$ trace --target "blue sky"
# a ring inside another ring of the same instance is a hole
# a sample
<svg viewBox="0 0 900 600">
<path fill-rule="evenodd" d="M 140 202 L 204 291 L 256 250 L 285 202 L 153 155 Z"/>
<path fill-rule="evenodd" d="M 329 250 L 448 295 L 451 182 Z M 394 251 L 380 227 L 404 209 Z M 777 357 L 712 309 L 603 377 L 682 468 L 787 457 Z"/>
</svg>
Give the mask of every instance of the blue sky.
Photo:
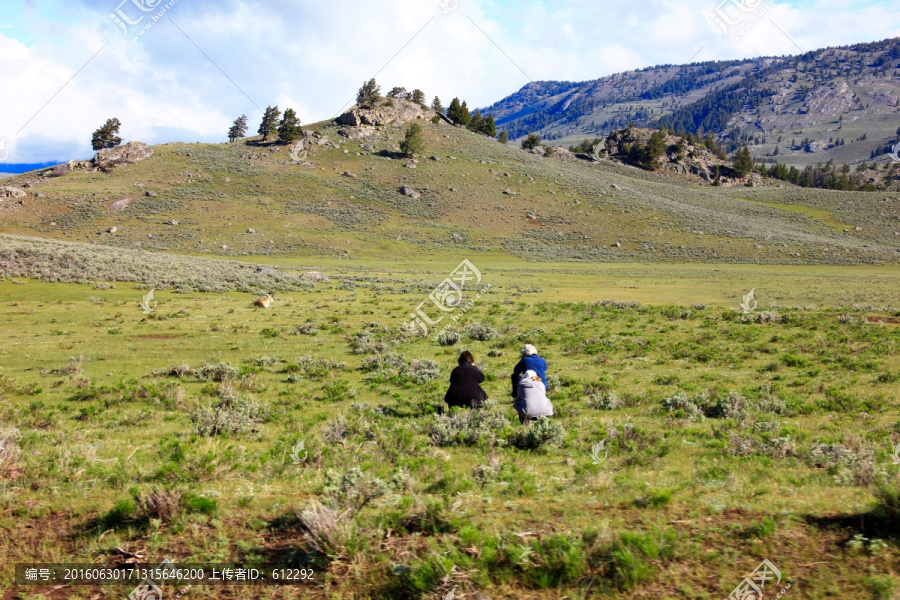
<svg viewBox="0 0 900 600">
<path fill-rule="evenodd" d="M 6 162 L 37 162 L 90 157 L 90 132 L 113 115 L 123 121 L 123 138 L 154 143 L 173 141 L 223 141 L 231 120 L 246 113 L 255 129 L 261 109 L 270 104 L 296 108 L 304 124 L 333 117 L 352 99 L 361 82 L 376 74 L 382 87 L 417 87 L 448 102 L 455 95 L 467 100 L 470 106 L 485 106 L 519 89 L 530 80 L 583 80 L 657 64 L 783 54 L 900 36 L 900 11 L 889 1 L 741 0 L 747 8 L 769 5 L 767 16 L 736 40 L 718 30 L 708 16 L 723 0 L 654 0 L 632 1 L 572 0 L 381 0 L 372 3 L 359 0 L 124 0 L 4 0 L 0 6 L 0 80 L 5 91 L 0 120 L 0 139 L 9 155 Z M 137 34 L 162 11 L 164 15 L 141 35 Z M 110 14 L 135 25 L 118 26 Z"/>
</svg>

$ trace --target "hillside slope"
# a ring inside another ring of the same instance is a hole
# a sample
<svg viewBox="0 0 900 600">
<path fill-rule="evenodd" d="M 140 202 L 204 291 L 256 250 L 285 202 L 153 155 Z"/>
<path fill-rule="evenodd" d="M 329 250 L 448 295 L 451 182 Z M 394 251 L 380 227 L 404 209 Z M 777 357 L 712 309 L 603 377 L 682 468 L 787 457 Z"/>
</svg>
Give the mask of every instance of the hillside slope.
<svg viewBox="0 0 900 600">
<path fill-rule="evenodd" d="M 515 138 L 534 132 L 563 146 L 634 124 L 652 127 L 661 124 L 692 133 L 712 131 L 731 149 L 740 144 L 750 144 L 754 157 L 801 166 L 834 159 L 838 164 L 856 164 L 876 158 L 887 161 L 890 148 L 900 137 L 900 39 L 819 50 L 796 56 L 699 63 L 681 66 L 665 65 L 580 83 L 562 82 L 537 82 L 481 111 L 495 115 L 499 128 Z"/>
<path fill-rule="evenodd" d="M 307 161 L 297 165 L 290 155 L 291 147 L 250 139 L 231 144 L 169 144 L 156 147 L 151 158 L 104 172 L 81 167 L 53 178 L 35 172 L 4 180 L 4 186 L 18 186 L 26 197 L 0 199 L 0 232 L 121 247 L 226 256 L 373 257 L 401 258 L 426 253 L 480 251 L 503 253 L 531 260 L 622 262 L 703 261 L 707 262 L 848 264 L 894 262 L 900 254 L 900 198 L 891 194 L 831 192 L 785 187 L 719 189 L 611 163 L 593 164 L 563 152 L 549 159 L 446 124 L 423 120 L 427 146 L 425 155 L 411 162 L 398 154 L 404 126 L 350 127 L 321 123 L 307 130 Z"/>
</svg>

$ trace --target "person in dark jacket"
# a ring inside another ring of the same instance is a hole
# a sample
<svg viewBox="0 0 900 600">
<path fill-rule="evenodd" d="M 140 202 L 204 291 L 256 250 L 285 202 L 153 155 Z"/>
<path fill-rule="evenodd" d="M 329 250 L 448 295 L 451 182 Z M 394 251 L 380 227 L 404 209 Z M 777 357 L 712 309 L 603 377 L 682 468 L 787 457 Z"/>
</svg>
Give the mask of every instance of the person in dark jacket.
<svg viewBox="0 0 900 600">
<path fill-rule="evenodd" d="M 537 349 L 532 344 L 526 344 L 524 348 L 521 352 L 522 358 L 519 363 L 515 366 L 511 379 L 512 383 L 512 397 L 516 399 L 517 393 L 518 383 L 522 375 L 529 370 L 534 371 L 540 378 L 546 390 L 547 386 L 547 379 L 546 375 L 547 365 L 545 359 L 538 356 Z"/>
<path fill-rule="evenodd" d="M 486 392 L 478 385 L 485 381 L 485 376 L 474 364 L 474 358 L 471 352 L 463 351 L 458 360 L 458 366 L 452 372 L 450 378 L 450 386 L 443 400 L 451 407 L 482 408 L 488 398 Z"/>
</svg>

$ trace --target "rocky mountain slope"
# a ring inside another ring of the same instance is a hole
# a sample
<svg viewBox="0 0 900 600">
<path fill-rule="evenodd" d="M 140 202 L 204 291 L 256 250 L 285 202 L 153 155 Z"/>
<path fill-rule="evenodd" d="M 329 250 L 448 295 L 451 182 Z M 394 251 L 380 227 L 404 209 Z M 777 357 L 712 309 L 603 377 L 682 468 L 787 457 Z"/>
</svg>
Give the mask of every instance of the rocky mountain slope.
<svg viewBox="0 0 900 600">
<path fill-rule="evenodd" d="M 219 256 L 345 257 L 360 260 L 455 254 L 463 257 L 485 252 L 536 261 L 656 262 L 679 261 L 818 264 L 894 263 L 900 256 L 900 197 L 896 194 L 838 192 L 797 188 L 788 184 L 717 187 L 690 171 L 689 160 L 710 161 L 700 155 L 663 167 L 684 173 L 654 173 L 614 161 L 594 162 L 561 149 L 549 155 L 544 149 L 528 152 L 440 121 L 432 123 L 433 111 L 395 99 L 395 106 L 353 113 L 335 122 L 310 125 L 296 144 L 288 145 L 248 138 L 231 144 L 168 144 L 149 148 L 134 144 L 119 154 L 137 161 L 114 161 L 112 156 L 8 178 L 2 183 L 12 196 L 0 199 L 0 232 L 117 247 Z M 427 144 L 422 156 L 403 158 L 398 147 L 410 121 L 422 124 Z"/>
<path fill-rule="evenodd" d="M 900 138 L 900 37 L 879 42 L 819 50 L 796 56 L 759 58 L 749 60 L 696 63 L 682 66 L 667 65 L 623 73 L 587 82 L 536 82 L 481 111 L 495 115 L 499 129 L 507 131 L 512 139 L 533 133 L 564 146 L 634 124 L 655 129 L 659 124 L 695 134 L 711 131 L 730 149 L 748 143 L 755 158 L 801 166 L 834 159 L 836 163 L 855 165 L 874 158 L 887 162 L 891 148 Z"/>
</svg>

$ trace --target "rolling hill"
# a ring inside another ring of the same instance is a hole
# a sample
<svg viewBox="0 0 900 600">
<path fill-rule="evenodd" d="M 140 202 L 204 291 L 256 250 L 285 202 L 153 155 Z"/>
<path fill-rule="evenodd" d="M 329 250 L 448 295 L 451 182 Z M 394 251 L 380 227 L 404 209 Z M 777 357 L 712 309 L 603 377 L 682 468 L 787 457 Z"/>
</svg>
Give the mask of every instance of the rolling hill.
<svg viewBox="0 0 900 600">
<path fill-rule="evenodd" d="M 789 185 L 722 188 L 613 163 L 594 164 L 562 151 L 549 158 L 443 123 L 435 124 L 422 114 L 427 145 L 424 155 L 410 161 L 398 154 L 405 123 L 351 126 L 320 122 L 304 130 L 305 162 L 292 160 L 292 147 L 248 138 L 232 144 L 168 144 L 152 148 L 152 156 L 130 165 L 99 169 L 86 162 L 11 177 L 2 184 L 24 191 L 24 197 L 0 199 L 0 233 L 135 249 L 228 257 L 266 256 L 367 258 L 416 256 L 453 249 L 459 252 L 488 252 L 535 261 L 638 262 L 690 261 L 771 264 L 850 264 L 895 262 L 900 253 L 900 198 L 897 194 L 844 192 L 795 188 Z"/>
</svg>

